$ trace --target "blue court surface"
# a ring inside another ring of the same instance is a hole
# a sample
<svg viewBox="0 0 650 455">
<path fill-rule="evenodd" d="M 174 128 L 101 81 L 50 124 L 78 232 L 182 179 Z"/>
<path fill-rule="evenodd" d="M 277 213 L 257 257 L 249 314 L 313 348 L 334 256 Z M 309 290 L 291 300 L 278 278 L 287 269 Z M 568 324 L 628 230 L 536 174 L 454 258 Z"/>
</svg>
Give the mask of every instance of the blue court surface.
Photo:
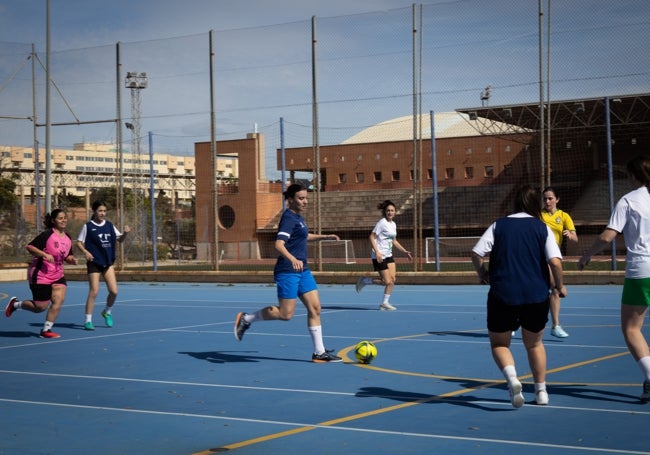
<svg viewBox="0 0 650 455">
<path fill-rule="evenodd" d="M 571 337 L 557 340 L 546 333 L 549 406 L 536 406 L 524 348 L 518 332 L 512 346 L 527 402 L 521 409 L 512 408 L 503 379 L 491 358 L 485 326 L 486 286 L 396 286 L 391 302 L 399 309 L 394 312 L 377 311 L 383 288 L 369 285 L 358 295 L 352 285 L 320 285 L 325 343 L 346 360 L 341 364 L 312 364 L 312 349 L 302 305 L 290 322 L 255 322 L 240 343 L 233 337 L 233 322 L 237 311 L 250 311 L 276 302 L 275 286 L 268 284 L 121 283 L 112 329 L 105 327 L 100 314 L 106 294 L 103 286 L 94 312 L 95 332 L 82 330 L 86 282 L 70 282 L 67 299 L 54 329 L 63 336 L 52 341 L 38 337 L 45 315 L 19 311 L 0 321 L 0 454 L 205 454 L 227 452 L 242 454 L 515 454 L 582 454 L 587 453 L 650 454 L 650 404 L 640 404 L 642 374 L 625 347 L 619 324 L 620 286 L 572 286 L 563 302 L 561 320 Z M 360 340 L 374 340 L 380 354 L 370 366 L 354 362 L 352 347 Z M 0 283 L 0 303 L 4 309 L 10 296 L 30 297 L 26 283 Z"/>
</svg>

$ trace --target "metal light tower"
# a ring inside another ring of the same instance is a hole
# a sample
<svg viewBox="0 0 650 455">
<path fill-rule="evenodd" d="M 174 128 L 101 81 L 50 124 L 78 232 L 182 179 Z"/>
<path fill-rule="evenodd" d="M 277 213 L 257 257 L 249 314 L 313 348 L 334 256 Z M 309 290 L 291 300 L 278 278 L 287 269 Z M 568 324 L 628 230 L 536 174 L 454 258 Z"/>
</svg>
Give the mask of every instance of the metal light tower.
<svg viewBox="0 0 650 455">
<path fill-rule="evenodd" d="M 148 84 L 147 75 L 145 72 L 127 72 L 125 82 L 126 88 L 130 89 L 131 95 L 131 122 L 126 122 L 126 127 L 132 131 L 132 165 L 131 174 L 133 193 L 133 226 L 135 233 L 135 239 L 140 239 L 142 244 L 142 257 L 144 262 L 144 227 L 140 225 L 143 223 L 144 219 L 140 205 L 141 201 L 140 194 L 145 192 L 141 187 L 142 179 L 141 140 L 141 91 L 146 88 Z"/>
</svg>

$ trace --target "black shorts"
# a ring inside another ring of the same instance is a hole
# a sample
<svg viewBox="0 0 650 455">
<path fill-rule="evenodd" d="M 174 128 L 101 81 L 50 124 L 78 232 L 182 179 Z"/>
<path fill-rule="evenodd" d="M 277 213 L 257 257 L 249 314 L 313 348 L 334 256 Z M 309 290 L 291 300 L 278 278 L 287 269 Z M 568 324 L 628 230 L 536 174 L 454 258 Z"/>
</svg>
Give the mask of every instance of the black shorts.
<svg viewBox="0 0 650 455">
<path fill-rule="evenodd" d="M 389 257 L 384 258 L 382 262 L 378 262 L 377 259 L 372 259 L 374 270 L 379 272 L 380 271 L 387 270 L 388 268 L 388 264 L 393 263 L 395 262 L 393 257 L 391 256 Z"/>
<path fill-rule="evenodd" d="M 32 293 L 32 301 L 50 301 L 52 296 L 52 289 L 53 285 L 61 285 L 66 286 L 67 284 L 66 279 L 63 277 L 51 284 L 30 284 L 30 289 Z"/>
<path fill-rule="evenodd" d="M 492 293 L 488 293 L 487 308 L 487 327 L 489 331 L 499 333 L 517 330 L 520 326 L 529 331 L 537 333 L 544 329 L 548 321 L 548 315 L 550 306 L 548 298 L 542 302 L 517 305 L 508 305 L 494 297 Z"/>
<path fill-rule="evenodd" d="M 87 272 L 88 274 L 95 273 L 99 273 L 103 276 L 108 268 L 112 266 L 112 265 L 107 266 L 103 266 L 98 264 L 94 262 L 87 262 Z"/>
</svg>

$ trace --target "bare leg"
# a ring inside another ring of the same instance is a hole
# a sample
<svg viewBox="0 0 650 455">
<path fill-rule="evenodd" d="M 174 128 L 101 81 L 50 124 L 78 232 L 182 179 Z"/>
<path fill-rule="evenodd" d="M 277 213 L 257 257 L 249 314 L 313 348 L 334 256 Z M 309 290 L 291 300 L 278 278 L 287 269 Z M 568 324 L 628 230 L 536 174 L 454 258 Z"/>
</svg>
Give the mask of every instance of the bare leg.
<svg viewBox="0 0 650 455">
<path fill-rule="evenodd" d="M 537 383 L 545 383 L 546 367 L 547 362 L 545 348 L 542 341 L 544 331 L 537 332 L 537 333 L 522 329 L 522 339 L 527 352 L 528 359 L 534 381 Z"/>
<path fill-rule="evenodd" d="M 623 304 L 621 307 L 621 324 L 622 330 L 626 344 L 630 352 L 636 361 L 642 358 L 650 355 L 650 350 L 647 342 L 642 332 L 644 319 L 647 311 L 647 307 L 634 305 L 627 305 Z"/>
<path fill-rule="evenodd" d="M 65 299 L 67 288 L 66 286 L 54 285 L 52 289 L 51 305 L 49 307 L 46 317 L 46 321 L 53 323 L 55 322 L 59 314 L 61 308 Z"/>
<path fill-rule="evenodd" d="M 95 300 L 99 292 L 100 273 L 88 273 L 89 290 L 85 306 L 85 314 L 89 315 L 93 313 L 94 308 Z"/>
<path fill-rule="evenodd" d="M 115 273 L 114 267 L 110 266 L 105 270 L 104 277 L 108 293 L 106 303 L 107 307 L 111 308 L 114 304 L 118 293 L 118 289 L 117 280 Z"/>
</svg>

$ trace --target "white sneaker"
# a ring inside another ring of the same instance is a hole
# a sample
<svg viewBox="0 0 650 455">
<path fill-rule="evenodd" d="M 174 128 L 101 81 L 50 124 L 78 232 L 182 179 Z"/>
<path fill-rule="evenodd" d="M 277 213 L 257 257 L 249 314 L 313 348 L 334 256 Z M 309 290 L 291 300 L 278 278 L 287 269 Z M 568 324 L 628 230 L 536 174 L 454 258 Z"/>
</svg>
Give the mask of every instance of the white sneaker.
<svg viewBox="0 0 650 455">
<path fill-rule="evenodd" d="M 511 401 L 513 408 L 518 408 L 522 407 L 525 402 L 524 397 L 522 393 L 522 384 L 516 379 L 514 379 L 509 382 L 508 387 Z"/>
<path fill-rule="evenodd" d="M 548 394 L 546 390 L 540 390 L 536 392 L 536 401 L 537 405 L 547 405 L 549 402 L 549 398 Z"/>
<path fill-rule="evenodd" d="M 365 277 L 359 277 L 356 284 L 356 292 L 359 293 L 360 293 L 363 288 L 364 287 L 366 286 L 365 279 Z"/>
<path fill-rule="evenodd" d="M 389 303 L 383 303 L 379 306 L 379 310 L 386 311 L 393 311 L 397 310 L 397 308 Z"/>
<path fill-rule="evenodd" d="M 558 326 L 553 327 L 551 331 L 551 335 L 560 338 L 565 338 L 569 336 L 569 334 L 565 331 L 563 329 L 560 325 L 556 325 Z"/>
</svg>

